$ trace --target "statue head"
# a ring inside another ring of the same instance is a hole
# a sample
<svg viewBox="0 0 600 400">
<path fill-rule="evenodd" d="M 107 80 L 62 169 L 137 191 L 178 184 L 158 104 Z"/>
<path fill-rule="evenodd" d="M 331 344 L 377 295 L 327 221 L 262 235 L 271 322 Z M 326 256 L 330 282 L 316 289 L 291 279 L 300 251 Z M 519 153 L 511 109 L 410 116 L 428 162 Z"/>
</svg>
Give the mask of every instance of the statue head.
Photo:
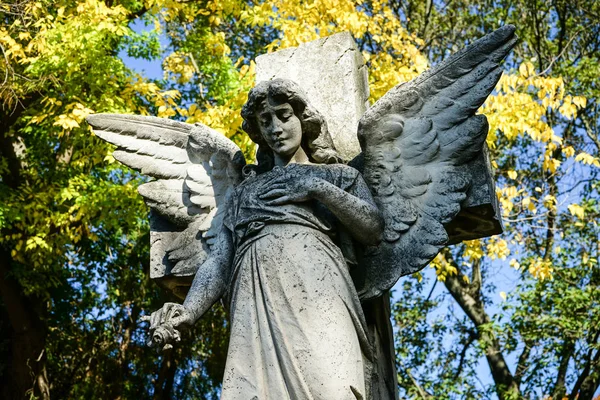
<svg viewBox="0 0 600 400">
<path fill-rule="evenodd" d="M 260 82 L 249 93 L 248 100 L 242 109 L 241 114 L 244 120 L 242 127 L 254 142 L 259 145 L 257 156 L 258 168 L 263 171 L 271 169 L 273 165 L 273 151 L 287 151 L 287 148 L 278 149 L 276 143 L 264 137 L 261 128 L 260 114 L 267 109 L 280 113 L 286 121 L 282 129 L 289 129 L 287 137 L 295 135 L 296 121 L 299 121 L 301 132 L 300 145 L 312 163 L 338 163 L 343 161 L 335 149 L 327 128 L 326 122 L 321 114 L 311 106 L 303 90 L 294 81 L 283 79 L 275 79 L 275 80 Z M 293 112 L 294 116 L 290 119 L 289 112 Z M 292 146 L 293 137 L 287 145 Z"/>
</svg>

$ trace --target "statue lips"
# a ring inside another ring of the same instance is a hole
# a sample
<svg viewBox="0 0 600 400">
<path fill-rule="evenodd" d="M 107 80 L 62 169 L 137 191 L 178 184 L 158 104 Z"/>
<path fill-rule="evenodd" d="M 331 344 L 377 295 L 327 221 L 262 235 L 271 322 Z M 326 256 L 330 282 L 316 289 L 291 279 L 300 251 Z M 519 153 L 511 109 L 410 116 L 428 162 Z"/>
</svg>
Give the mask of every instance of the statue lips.
<svg viewBox="0 0 600 400">
<path fill-rule="evenodd" d="M 274 146 L 280 147 L 280 148 L 286 145 L 286 142 L 288 142 L 290 138 L 286 137 L 279 136 L 274 142 Z"/>
<path fill-rule="evenodd" d="M 291 154 L 295 153 L 298 148 L 295 144 L 293 138 L 283 132 L 282 134 L 278 136 L 274 135 L 275 139 L 271 143 L 271 147 L 274 152 L 280 154 L 285 154 L 283 155 Z"/>
</svg>

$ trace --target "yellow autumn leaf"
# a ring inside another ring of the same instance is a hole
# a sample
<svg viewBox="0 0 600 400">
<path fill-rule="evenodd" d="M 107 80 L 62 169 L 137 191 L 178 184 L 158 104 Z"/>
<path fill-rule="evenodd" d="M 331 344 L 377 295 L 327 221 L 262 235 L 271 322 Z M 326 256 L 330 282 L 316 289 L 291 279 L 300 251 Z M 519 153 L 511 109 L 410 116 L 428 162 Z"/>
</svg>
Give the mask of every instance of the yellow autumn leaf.
<svg viewBox="0 0 600 400">
<path fill-rule="evenodd" d="M 79 123 L 68 115 L 64 114 L 62 114 L 57 118 L 53 124 L 55 126 L 59 126 L 66 130 L 68 130 L 79 127 Z"/>
<path fill-rule="evenodd" d="M 568 208 L 569 212 L 574 216 L 582 220 L 584 219 L 585 211 L 583 207 L 577 204 L 572 204 L 568 206 Z"/>
<path fill-rule="evenodd" d="M 535 71 L 535 67 L 534 66 L 531 62 L 527 61 L 528 62 L 523 62 L 519 67 L 519 74 L 525 78 L 531 77 L 530 76 L 534 75 Z"/>
<path fill-rule="evenodd" d="M 531 197 L 527 196 L 525 197 L 523 197 L 521 201 L 521 204 L 523 208 L 532 212 L 535 213 L 536 209 Z"/>
<path fill-rule="evenodd" d="M 587 153 L 583 152 L 580 152 L 575 158 L 575 160 L 581 162 L 585 164 L 592 165 L 599 167 L 600 167 L 600 163 L 598 159 Z"/>
<path fill-rule="evenodd" d="M 587 99 L 585 97 L 581 96 L 573 96 L 573 104 L 574 104 L 579 108 L 585 108 L 587 103 Z"/>
<path fill-rule="evenodd" d="M 509 263 L 510 266 L 515 269 L 518 270 L 520 269 L 520 263 L 515 259 L 511 259 Z"/>
<path fill-rule="evenodd" d="M 464 242 L 465 246 L 463 256 L 468 259 L 472 262 L 480 259 L 483 257 L 484 253 L 481 241 L 479 240 L 473 240 Z"/>
<path fill-rule="evenodd" d="M 555 196 L 548 194 L 543 199 L 543 205 L 549 210 L 555 210 L 557 205 L 557 200 Z"/>
<path fill-rule="evenodd" d="M 548 171 L 552 173 L 555 173 L 560 166 L 561 165 L 561 161 L 557 159 L 553 158 L 548 154 L 547 153 L 544 157 L 543 164 L 543 168 Z"/>
<path fill-rule="evenodd" d="M 573 147 L 571 146 L 567 146 L 562 149 L 562 153 L 567 157 L 571 157 L 574 155 L 575 151 Z"/>
<path fill-rule="evenodd" d="M 553 275 L 554 269 L 553 269 L 551 261 L 542 259 L 537 257 L 530 265 L 528 269 L 529 273 L 535 278 L 540 280 L 553 279 Z"/>
<path fill-rule="evenodd" d="M 493 237 L 490 240 L 487 245 L 487 254 L 492 260 L 496 259 L 500 259 L 504 260 L 510 253 L 507 242 L 505 240 Z"/>
<path fill-rule="evenodd" d="M 576 115 L 577 111 L 577 107 L 571 102 L 569 97 L 569 100 L 564 102 L 559 108 L 559 112 L 568 119 L 573 119 Z"/>
<path fill-rule="evenodd" d="M 556 246 L 553 250 L 555 254 L 561 254 L 559 253 L 563 250 L 562 249 L 560 246 Z"/>
</svg>

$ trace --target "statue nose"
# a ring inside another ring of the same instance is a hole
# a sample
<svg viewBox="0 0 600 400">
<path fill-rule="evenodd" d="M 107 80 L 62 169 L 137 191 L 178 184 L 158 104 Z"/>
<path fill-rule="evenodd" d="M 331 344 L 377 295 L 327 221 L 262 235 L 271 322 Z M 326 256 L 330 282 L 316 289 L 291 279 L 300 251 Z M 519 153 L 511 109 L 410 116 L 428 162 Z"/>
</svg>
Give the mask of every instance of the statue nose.
<svg viewBox="0 0 600 400">
<path fill-rule="evenodd" d="M 275 120 L 272 124 L 271 129 L 272 134 L 279 136 L 283 131 L 282 127 L 280 122 L 276 121 Z"/>
</svg>

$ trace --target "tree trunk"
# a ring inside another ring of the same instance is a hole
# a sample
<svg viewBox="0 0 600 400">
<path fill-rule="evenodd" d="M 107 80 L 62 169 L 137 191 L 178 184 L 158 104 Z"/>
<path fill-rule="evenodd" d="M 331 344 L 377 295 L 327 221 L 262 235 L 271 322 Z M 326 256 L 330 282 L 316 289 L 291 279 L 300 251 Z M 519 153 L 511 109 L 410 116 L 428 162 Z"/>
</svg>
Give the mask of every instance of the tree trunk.
<svg viewBox="0 0 600 400">
<path fill-rule="evenodd" d="M 163 351 L 163 357 L 157 379 L 155 384 L 154 399 L 157 400 L 170 399 L 174 381 L 174 377 L 177 370 L 176 365 L 173 361 L 174 355 L 174 349 Z"/>
<path fill-rule="evenodd" d="M 41 302 L 25 296 L 20 284 L 8 274 L 10 256 L 3 248 L 0 252 L 0 292 L 8 321 L 10 325 L 8 329 L 10 333 L 8 348 L 10 364 L 3 376 L 0 391 L 2 398 L 20 400 L 32 393 L 44 400 L 50 399 L 50 392 L 48 379 L 46 371 L 46 356 L 45 351 L 46 327 L 36 311 Z"/>
<path fill-rule="evenodd" d="M 460 271 L 456 275 L 447 274 L 444 284 L 459 305 L 476 327 L 479 343 L 484 349 L 487 361 L 493 377 L 496 388 L 496 392 L 500 400 L 520 398 L 520 394 L 519 385 L 510 371 L 500 349 L 500 345 L 496 337 L 492 331 L 486 328 L 486 325 L 490 323 L 490 319 L 485 310 L 481 294 L 481 277 L 478 263 L 474 263 L 473 268 L 473 278 L 471 283 L 465 283 L 464 276 Z M 455 263 L 453 263 L 457 270 L 459 270 Z M 447 256 L 448 261 L 450 261 L 448 254 Z"/>
</svg>

